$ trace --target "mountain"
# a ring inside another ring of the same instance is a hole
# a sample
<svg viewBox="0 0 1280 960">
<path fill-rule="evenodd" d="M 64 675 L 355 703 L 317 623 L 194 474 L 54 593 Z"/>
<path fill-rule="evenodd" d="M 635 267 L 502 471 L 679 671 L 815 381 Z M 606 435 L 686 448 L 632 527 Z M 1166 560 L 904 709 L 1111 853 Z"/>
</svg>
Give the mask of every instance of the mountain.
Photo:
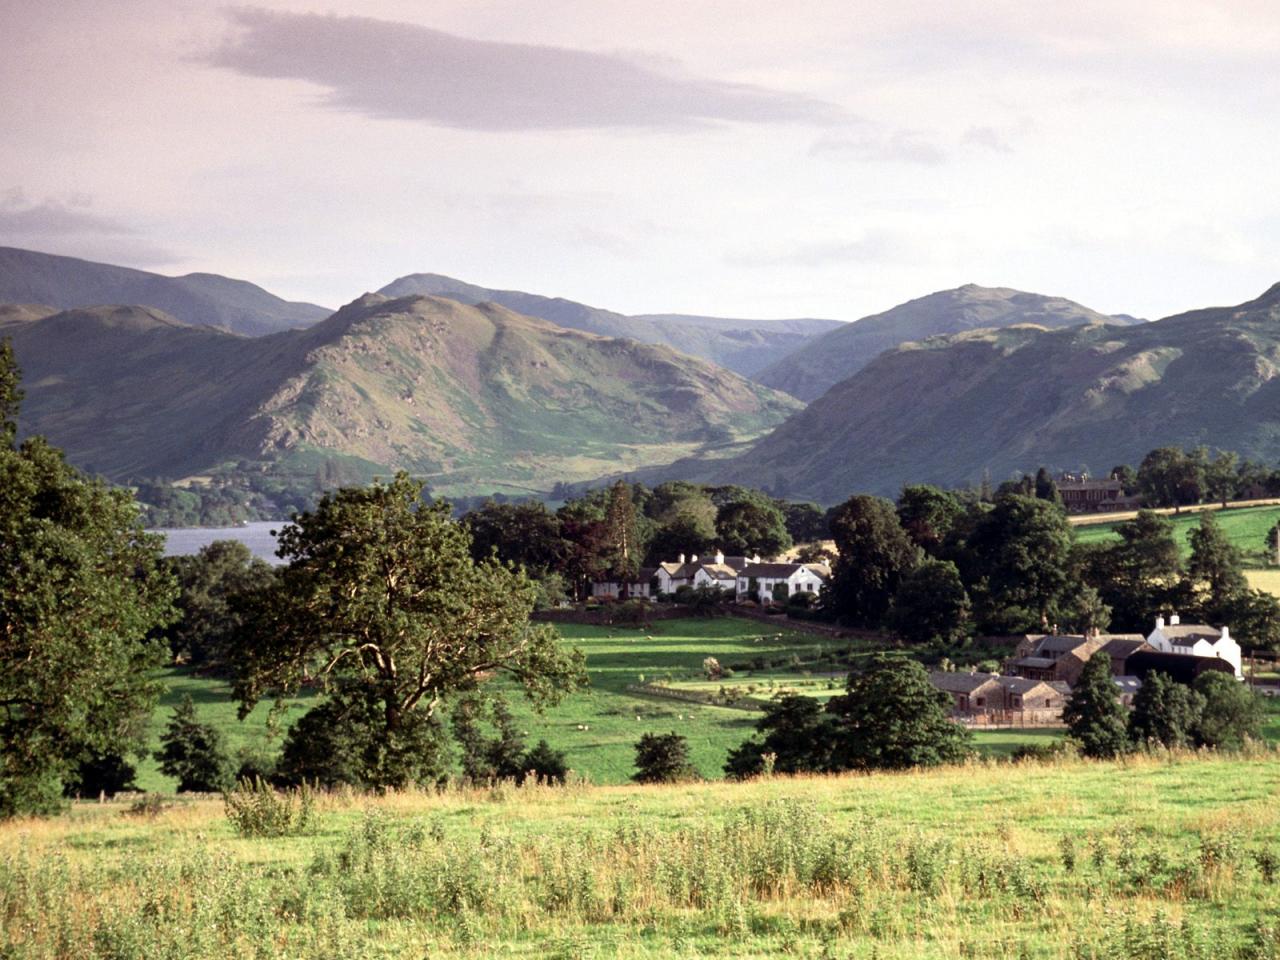
<svg viewBox="0 0 1280 960">
<path fill-rule="evenodd" d="M 77 464 L 115 479 L 156 476 L 178 478 L 230 469 L 301 478 L 340 468 L 352 481 L 402 468 L 428 476 L 436 493 L 545 492 L 557 483 L 674 459 L 760 435 L 800 407 L 797 401 L 716 366 L 664 347 L 570 330 L 493 305 L 472 306 L 441 298 L 368 294 L 313 327 L 251 339 L 180 321 L 152 307 L 96 307 L 14 322 L 5 326 L 23 373 L 22 431 L 45 434 Z"/>
<path fill-rule="evenodd" d="M 894 496 L 905 482 L 929 482 L 947 486 L 979 481 L 985 473 L 997 482 L 1017 471 L 1089 467 L 1097 475 L 1120 463 L 1135 464 L 1154 447 L 1207 445 L 1268 462 L 1280 460 L 1280 287 L 1279 283 L 1256 300 L 1235 307 L 1203 309 L 1153 322 L 1127 326 L 1095 324 L 1055 330 L 1025 325 L 932 338 L 883 353 L 850 378 L 845 379 L 742 454 L 718 463 L 686 463 L 667 469 L 666 474 L 727 482 L 752 480 L 779 495 L 837 502 L 858 491 Z"/>
<path fill-rule="evenodd" d="M 755 380 L 807 401 L 813 400 L 834 384 L 856 373 L 882 352 L 904 343 L 932 336 L 982 328 L 1003 327 L 1027 323 L 1052 328 L 1068 327 L 1088 323 L 1139 323 L 1129 316 L 1108 317 L 1067 299 L 1022 292 L 1006 288 L 987 288 L 971 284 L 909 301 L 882 313 L 843 325 L 813 339 L 753 375 Z"/>
<path fill-rule="evenodd" d="M 525 315 L 542 318 L 558 325 L 612 337 L 627 337 L 647 343 L 665 344 L 687 354 L 709 360 L 747 376 L 825 332 L 843 326 L 839 321 L 816 319 L 758 320 L 732 319 L 676 314 L 625 315 L 572 301 L 516 291 L 488 289 L 437 274 L 419 273 L 399 278 L 378 291 L 391 298 L 414 294 L 444 297 L 468 304 L 496 303 Z"/>
<path fill-rule="evenodd" d="M 196 273 L 174 278 L 138 270 L 14 248 L 0 247 L 0 302 L 47 305 L 63 310 L 105 304 L 137 304 L 159 309 L 186 323 L 211 326 L 252 337 L 291 328 L 308 326 L 328 316 L 331 311 L 318 305 L 285 301 L 248 282 L 212 274 Z"/>
</svg>

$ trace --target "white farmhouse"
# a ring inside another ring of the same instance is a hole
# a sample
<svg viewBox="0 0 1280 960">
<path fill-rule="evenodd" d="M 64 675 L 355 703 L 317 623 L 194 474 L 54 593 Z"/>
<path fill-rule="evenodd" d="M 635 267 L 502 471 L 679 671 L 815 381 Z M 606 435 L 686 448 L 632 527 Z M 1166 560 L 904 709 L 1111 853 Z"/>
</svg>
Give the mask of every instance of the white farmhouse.
<svg viewBox="0 0 1280 960">
<path fill-rule="evenodd" d="M 754 563 L 738 572 L 736 593 L 740 599 L 753 599 L 765 604 L 773 599 L 775 588 L 783 587 L 787 597 L 800 593 L 817 594 L 830 578 L 830 570 L 826 565 L 814 563 Z"/>
<path fill-rule="evenodd" d="M 1154 630 L 1147 638 L 1146 644 L 1157 651 L 1189 656 L 1222 659 L 1232 666 L 1237 679 L 1243 679 L 1241 647 L 1230 635 L 1228 626 L 1224 626 L 1219 629 L 1203 624 L 1181 624 L 1178 615 L 1174 613 L 1167 623 L 1163 616 L 1157 617 Z"/>
</svg>

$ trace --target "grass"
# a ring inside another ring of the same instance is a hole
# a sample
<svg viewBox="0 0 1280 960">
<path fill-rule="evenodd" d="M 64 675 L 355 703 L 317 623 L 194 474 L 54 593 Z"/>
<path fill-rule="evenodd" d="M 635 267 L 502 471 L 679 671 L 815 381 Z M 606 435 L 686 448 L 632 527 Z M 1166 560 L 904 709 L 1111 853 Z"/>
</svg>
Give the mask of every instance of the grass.
<svg viewBox="0 0 1280 960">
<path fill-rule="evenodd" d="M 704 777 L 719 778 L 728 752 L 753 734 L 757 713 L 740 709 L 663 699 L 630 689 L 655 680 L 697 684 L 703 676 L 702 663 L 710 655 L 726 666 L 761 662 L 767 666 L 739 671 L 729 684 L 818 684 L 824 697 L 840 691 L 841 677 L 829 691 L 826 680 L 812 680 L 778 669 L 790 662 L 848 648 L 847 642 L 826 640 L 756 621 L 731 618 L 656 621 L 643 629 L 565 624 L 559 628 L 566 641 L 580 647 L 586 654 L 590 686 L 539 716 L 512 690 L 508 700 L 530 746 L 544 737 L 554 748 L 565 751 L 570 768 L 598 784 L 627 783 L 634 769 L 634 745 L 643 733 L 680 733 L 688 739 L 693 764 Z M 171 669 L 162 674 L 167 689 L 151 725 L 151 752 L 158 748 L 160 734 L 184 692 L 192 696 L 201 719 L 218 727 L 231 753 L 247 750 L 275 754 L 289 725 L 309 707 L 310 697 L 293 700 L 275 728 L 268 728 L 268 705 L 261 703 L 244 723 L 238 720 L 228 684 L 218 679 L 194 676 L 189 670 Z M 138 787 L 147 791 L 173 791 L 175 782 L 160 773 L 154 759 L 139 763 Z M 1008 752 L 1009 731 L 978 733 L 978 749 L 998 754 Z"/>
<path fill-rule="evenodd" d="M 1234 508 L 1216 511 L 1215 515 L 1228 539 L 1244 553 L 1248 564 L 1256 566 L 1268 566 L 1274 559 L 1265 548 L 1267 534 L 1280 520 L 1280 506 L 1269 506 Z M 1076 527 L 1077 540 L 1083 543 L 1107 542 L 1119 539 L 1114 529 L 1120 521 Z M 1199 524 L 1199 514 L 1181 514 L 1169 516 L 1175 531 L 1175 536 L 1182 549 L 1184 557 L 1190 557 L 1189 534 Z"/>
<path fill-rule="evenodd" d="M 1279 958 L 1280 766 L 1271 753 L 1234 758 L 1169 755 L 1104 764 L 1082 762 L 1005 766 L 982 763 L 926 772 L 650 787 L 538 787 L 318 798 L 309 835 L 252 840 L 236 833 L 217 800 L 183 802 L 151 819 L 123 815 L 122 804 L 80 805 L 61 819 L 0 824 L 0 956 L 30 960 L 111 958 L 532 957 L 823 957 L 922 960 L 926 958 L 1232 958 Z"/>
</svg>

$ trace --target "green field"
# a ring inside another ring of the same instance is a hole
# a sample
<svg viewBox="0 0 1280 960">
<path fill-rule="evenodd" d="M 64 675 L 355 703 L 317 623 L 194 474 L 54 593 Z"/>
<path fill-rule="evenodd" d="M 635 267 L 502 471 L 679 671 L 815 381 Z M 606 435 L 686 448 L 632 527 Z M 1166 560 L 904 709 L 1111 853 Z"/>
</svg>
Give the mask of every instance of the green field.
<svg viewBox="0 0 1280 960">
<path fill-rule="evenodd" d="M 654 681 L 695 682 L 703 678 L 703 658 L 713 655 L 725 666 L 763 661 L 769 667 L 739 671 L 729 684 L 805 682 L 800 673 L 786 673 L 778 668 L 797 659 L 809 660 L 823 652 L 848 649 L 847 641 L 831 641 L 755 621 L 729 618 L 657 621 L 643 628 L 562 625 L 561 635 L 586 653 L 590 687 L 539 716 L 512 690 L 511 707 L 531 745 L 541 738 L 566 753 L 571 768 L 598 784 L 626 783 L 633 771 L 634 745 L 643 733 L 677 732 L 688 738 L 694 764 L 704 777 L 720 778 L 727 753 L 752 734 L 757 712 L 646 696 L 627 688 Z M 284 729 L 306 709 L 306 700 L 293 701 L 274 732 L 267 729 L 268 706 L 261 703 L 244 723 L 238 721 L 227 683 L 174 669 L 164 674 L 167 691 L 152 722 L 152 750 L 156 749 L 160 732 L 183 693 L 190 693 L 203 720 L 221 728 L 230 750 L 278 751 Z M 139 764 L 139 787 L 146 790 L 172 791 L 175 782 L 161 775 L 153 759 Z M 1010 731 L 977 734 L 980 751 L 1009 752 Z"/>
<path fill-rule="evenodd" d="M 1243 552 L 1250 566 L 1269 566 L 1275 559 L 1264 549 L 1268 531 L 1280 520 L 1280 506 L 1236 508 L 1215 511 L 1215 515 L 1229 540 Z M 1077 541 L 1084 543 L 1108 542 L 1119 538 L 1114 529 L 1117 523 L 1101 523 L 1075 527 Z M 1169 515 L 1175 529 L 1175 535 L 1182 548 L 1185 558 L 1190 556 L 1189 534 L 1199 523 L 1199 514 Z"/>
<path fill-rule="evenodd" d="M 0 956 L 24 960 L 184 958 L 595 958 L 796 957 L 894 960 L 952 958 L 1261 960 L 1280 956 L 1280 764 L 1268 753 L 1236 759 L 1185 755 L 1133 759 L 1124 763 L 974 764 L 927 772 L 654 787 L 534 787 L 318 798 L 314 819 L 301 836 L 253 840 L 236 834 L 216 799 L 184 801 L 152 818 L 128 815 L 125 803 L 81 804 L 59 819 L 0 824 Z"/>
</svg>

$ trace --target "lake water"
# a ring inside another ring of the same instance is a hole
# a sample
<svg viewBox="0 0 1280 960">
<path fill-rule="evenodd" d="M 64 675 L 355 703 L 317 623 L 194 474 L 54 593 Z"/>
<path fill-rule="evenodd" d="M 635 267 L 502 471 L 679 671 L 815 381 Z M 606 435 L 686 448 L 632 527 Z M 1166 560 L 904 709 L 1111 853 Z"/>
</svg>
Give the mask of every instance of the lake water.
<svg viewBox="0 0 1280 960">
<path fill-rule="evenodd" d="M 282 562 L 275 556 L 276 542 L 270 531 L 286 526 L 288 521 L 261 521 L 233 527 L 211 528 L 176 528 L 151 531 L 164 535 L 166 539 L 164 556 L 194 555 L 202 548 L 217 540 L 237 540 L 246 544 L 254 555 L 278 566 Z"/>
</svg>

